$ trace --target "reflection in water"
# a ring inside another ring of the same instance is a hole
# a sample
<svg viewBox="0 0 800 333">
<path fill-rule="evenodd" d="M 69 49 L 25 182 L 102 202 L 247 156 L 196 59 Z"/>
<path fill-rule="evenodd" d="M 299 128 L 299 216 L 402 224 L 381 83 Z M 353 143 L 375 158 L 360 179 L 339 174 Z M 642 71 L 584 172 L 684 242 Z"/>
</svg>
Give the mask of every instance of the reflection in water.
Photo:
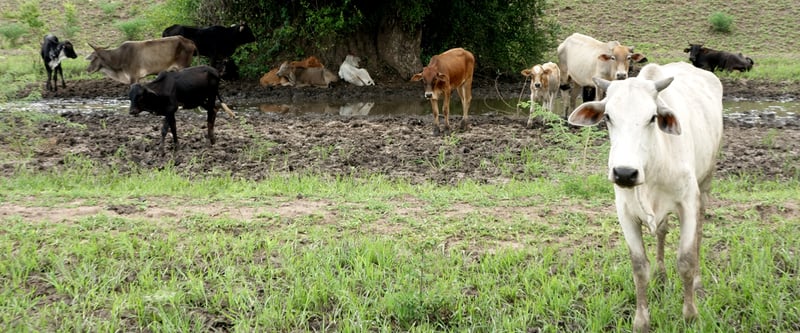
<svg viewBox="0 0 800 333">
<path fill-rule="evenodd" d="M 364 116 L 368 115 L 370 111 L 373 107 L 375 103 L 371 102 L 359 102 L 355 103 L 349 103 L 339 107 L 339 115 L 346 116 Z"/>
<path fill-rule="evenodd" d="M 407 101 L 365 101 L 348 103 L 308 102 L 280 104 L 229 104 L 237 113 L 258 112 L 281 114 L 297 114 L 320 113 L 350 117 L 377 116 L 432 116 L 430 101 L 421 98 Z M 725 100 L 723 104 L 726 120 L 749 125 L 784 126 L 800 126 L 800 101 L 757 101 Z M 130 102 L 125 99 L 109 99 L 105 98 L 85 99 L 50 99 L 33 102 L 18 101 L 0 104 L 0 112 L 15 111 L 33 111 L 63 113 L 106 113 L 113 112 L 126 113 Z M 470 115 L 505 115 L 519 117 L 527 117 L 528 109 L 514 108 L 518 100 L 480 99 L 473 99 L 470 109 Z M 461 118 L 461 104 L 456 97 L 451 102 L 451 120 Z M 559 98 L 556 102 L 555 112 L 562 117 L 564 110 Z"/>
<path fill-rule="evenodd" d="M 272 113 L 337 113 L 343 116 L 367 116 L 375 104 L 374 102 L 355 102 L 338 106 L 331 104 L 324 103 L 306 104 L 295 104 L 291 105 L 287 104 L 260 104 L 258 107 L 261 112 Z"/>
</svg>

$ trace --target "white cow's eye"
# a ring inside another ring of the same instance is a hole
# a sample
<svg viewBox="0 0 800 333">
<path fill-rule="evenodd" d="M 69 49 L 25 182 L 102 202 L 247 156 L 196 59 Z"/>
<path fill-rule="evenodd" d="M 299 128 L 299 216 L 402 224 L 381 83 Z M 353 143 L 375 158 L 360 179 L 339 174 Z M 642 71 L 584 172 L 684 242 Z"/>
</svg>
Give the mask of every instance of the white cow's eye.
<svg viewBox="0 0 800 333">
<path fill-rule="evenodd" d="M 607 123 L 611 123 L 611 119 L 609 115 L 607 113 L 605 114 L 604 114 L 603 118 Z"/>
<path fill-rule="evenodd" d="M 655 122 L 657 118 L 657 116 L 655 115 L 653 115 L 650 120 L 650 122 L 651 124 Z"/>
</svg>

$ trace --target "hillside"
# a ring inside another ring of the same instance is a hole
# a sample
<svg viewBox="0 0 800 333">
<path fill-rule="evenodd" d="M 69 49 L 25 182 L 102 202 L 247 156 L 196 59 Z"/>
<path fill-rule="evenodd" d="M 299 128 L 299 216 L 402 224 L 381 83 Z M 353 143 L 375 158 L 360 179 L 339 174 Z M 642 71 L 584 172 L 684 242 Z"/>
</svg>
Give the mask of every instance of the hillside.
<svg viewBox="0 0 800 333">
<path fill-rule="evenodd" d="M 583 0 L 557 0 L 548 12 L 562 25 L 561 39 L 574 32 L 580 32 L 602 40 L 618 40 L 624 44 L 636 46 L 637 50 L 648 53 L 649 61 L 656 61 L 660 58 L 687 57 L 682 51 L 689 43 L 704 43 L 711 48 L 741 52 L 757 58 L 774 57 L 797 59 L 800 42 L 800 2 L 791 0 L 757 1 L 732 0 L 728 1 L 663 1 L 655 0 L 598 2 Z M 728 33 L 713 32 L 708 17 L 718 11 L 733 16 L 732 32 Z"/>
</svg>

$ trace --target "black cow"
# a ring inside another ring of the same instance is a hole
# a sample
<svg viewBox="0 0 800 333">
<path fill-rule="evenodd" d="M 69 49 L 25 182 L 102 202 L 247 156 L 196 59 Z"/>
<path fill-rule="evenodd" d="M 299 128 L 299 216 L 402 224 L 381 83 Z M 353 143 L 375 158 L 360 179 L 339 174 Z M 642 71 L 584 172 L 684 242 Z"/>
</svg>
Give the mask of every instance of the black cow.
<svg viewBox="0 0 800 333">
<path fill-rule="evenodd" d="M 719 51 L 704 47 L 703 44 L 690 44 L 688 48 L 683 51 L 689 53 L 689 59 L 695 67 L 702 68 L 713 72 L 717 69 L 725 70 L 729 72 L 736 70 L 741 72 L 748 71 L 753 67 L 754 62 L 751 58 L 743 56 L 741 53 L 737 54 L 725 51 Z"/>
<path fill-rule="evenodd" d="M 179 35 L 183 36 L 191 40 L 196 44 L 199 55 L 209 57 L 211 65 L 221 71 L 225 60 L 233 55 L 236 49 L 241 45 L 254 42 L 255 38 L 252 31 L 244 22 L 230 27 L 216 26 L 201 28 L 178 25 L 173 25 L 164 30 L 162 34 L 163 37 Z M 235 67 L 227 65 L 226 76 L 236 77 L 239 73 L 233 73 Z"/>
<path fill-rule="evenodd" d="M 220 78 L 217 70 L 208 66 L 196 66 L 177 71 L 163 71 L 151 82 L 144 84 L 137 83 L 132 85 L 129 92 L 130 104 L 129 114 L 137 115 L 142 111 L 147 111 L 165 117 L 161 131 L 161 145 L 163 150 L 165 137 L 169 128 L 173 137 L 174 149 L 178 150 L 178 144 L 175 114 L 179 106 L 188 109 L 202 107 L 207 111 L 207 124 L 208 132 L 207 137 L 212 145 L 215 143 L 214 126 L 216 116 L 215 103 L 218 99 L 223 108 L 230 113 L 218 93 Z"/>
<path fill-rule="evenodd" d="M 61 73 L 62 83 L 62 87 L 66 88 L 63 72 L 61 65 L 61 61 L 66 58 L 76 59 L 77 55 L 74 50 L 72 45 L 69 41 L 59 42 L 58 38 L 51 34 L 49 34 L 44 37 L 40 52 L 47 72 L 47 77 L 46 89 L 50 91 L 57 91 L 57 82 L 58 74 Z M 51 74 L 53 83 L 51 87 Z"/>
</svg>

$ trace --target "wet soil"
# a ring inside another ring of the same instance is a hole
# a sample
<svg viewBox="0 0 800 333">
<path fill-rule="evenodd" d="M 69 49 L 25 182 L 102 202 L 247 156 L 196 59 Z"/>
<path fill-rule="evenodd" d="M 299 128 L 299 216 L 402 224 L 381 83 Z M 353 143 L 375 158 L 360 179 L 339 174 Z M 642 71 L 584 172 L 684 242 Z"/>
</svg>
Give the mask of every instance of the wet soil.
<svg viewBox="0 0 800 333">
<path fill-rule="evenodd" d="M 63 117 L 82 126 L 69 126 L 55 122 L 39 124 L 40 142 L 25 167 L 46 170 L 64 165 L 71 154 L 80 154 L 101 165 L 112 165 L 123 173 L 136 167 L 147 169 L 175 168 L 193 175 L 224 174 L 255 180 L 277 173 L 315 173 L 359 176 L 377 174 L 419 182 L 428 181 L 451 184 L 467 179 L 479 182 L 501 182 L 511 178 L 523 179 L 548 176 L 545 172 L 533 171 L 518 161 L 525 152 L 538 151 L 547 146 L 561 144 L 549 126 L 525 127 L 526 116 L 490 115 L 470 116 L 471 129 L 445 138 L 432 136 L 432 115 L 346 117 L 335 114 L 307 114 L 264 112 L 240 112 L 236 120 L 221 112 L 216 121 L 216 145 L 210 146 L 206 138 L 205 112 L 180 110 L 177 116 L 179 149 L 174 152 L 170 134 L 164 148 L 159 145 L 162 118 L 144 113 L 136 118 L 118 110 L 88 113 L 66 112 Z M 718 176 L 746 174 L 758 177 L 783 179 L 797 176 L 800 159 L 800 128 L 789 126 L 778 128 L 763 126 L 746 126 L 726 120 L 723 154 L 718 163 Z M 358 87 L 339 82 L 331 88 L 263 88 L 254 81 L 224 82 L 221 93 L 227 104 L 235 110 L 238 103 L 293 103 L 311 101 L 360 101 L 419 100 L 423 89 L 418 83 L 392 82 L 370 87 Z M 757 99 L 795 99 L 799 90 L 790 83 L 750 82 L 740 80 L 725 82 L 725 98 Z M 107 79 L 68 82 L 68 87 L 55 93 L 45 93 L 45 102 L 54 98 L 126 98 L 127 86 Z M 487 79 L 473 85 L 473 103 L 485 98 L 517 99 L 523 90 L 523 82 L 499 82 Z M 0 167 L 6 173 L 20 167 L 14 162 L 4 162 Z M 451 115 L 452 124 L 457 126 L 460 116 Z M 508 163 L 510 156 L 516 156 L 515 163 Z"/>
</svg>

